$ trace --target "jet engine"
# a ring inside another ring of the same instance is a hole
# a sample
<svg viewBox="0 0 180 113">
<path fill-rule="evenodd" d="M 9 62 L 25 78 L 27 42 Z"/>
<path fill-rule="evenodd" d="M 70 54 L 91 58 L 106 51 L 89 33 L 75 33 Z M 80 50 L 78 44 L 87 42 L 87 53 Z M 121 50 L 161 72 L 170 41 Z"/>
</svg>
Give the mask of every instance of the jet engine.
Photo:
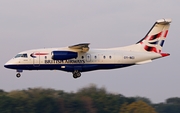
<svg viewBox="0 0 180 113">
<path fill-rule="evenodd" d="M 55 60 L 65 60 L 75 58 L 77 58 L 78 54 L 77 52 L 67 51 L 52 51 L 52 59 Z"/>
</svg>

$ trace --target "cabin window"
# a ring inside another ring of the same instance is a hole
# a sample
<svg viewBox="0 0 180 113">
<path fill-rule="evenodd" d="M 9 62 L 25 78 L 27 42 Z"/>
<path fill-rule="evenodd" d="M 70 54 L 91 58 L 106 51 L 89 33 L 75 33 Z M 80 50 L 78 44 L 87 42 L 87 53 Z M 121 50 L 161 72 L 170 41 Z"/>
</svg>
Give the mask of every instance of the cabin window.
<svg viewBox="0 0 180 113">
<path fill-rule="evenodd" d="M 93 57 L 96 59 L 97 57 L 98 56 Z"/>
<path fill-rule="evenodd" d="M 109 60 L 110 59 L 113 57 L 109 56 Z"/>
<path fill-rule="evenodd" d="M 107 56 L 103 56 L 104 60 L 106 57 Z"/>
<path fill-rule="evenodd" d="M 84 56 L 82 56 L 82 59 L 84 59 Z"/>
</svg>

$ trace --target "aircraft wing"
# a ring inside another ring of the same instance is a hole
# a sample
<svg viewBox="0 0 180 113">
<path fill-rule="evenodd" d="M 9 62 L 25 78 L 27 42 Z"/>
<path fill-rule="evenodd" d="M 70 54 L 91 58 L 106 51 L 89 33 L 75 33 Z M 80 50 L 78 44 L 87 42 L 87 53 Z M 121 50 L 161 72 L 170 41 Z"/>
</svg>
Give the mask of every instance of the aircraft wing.
<svg viewBox="0 0 180 113">
<path fill-rule="evenodd" d="M 74 49 L 78 51 L 79 52 L 87 52 L 89 49 L 89 44 L 91 43 L 81 43 L 79 44 L 74 45 L 68 47 L 71 49 Z"/>
</svg>

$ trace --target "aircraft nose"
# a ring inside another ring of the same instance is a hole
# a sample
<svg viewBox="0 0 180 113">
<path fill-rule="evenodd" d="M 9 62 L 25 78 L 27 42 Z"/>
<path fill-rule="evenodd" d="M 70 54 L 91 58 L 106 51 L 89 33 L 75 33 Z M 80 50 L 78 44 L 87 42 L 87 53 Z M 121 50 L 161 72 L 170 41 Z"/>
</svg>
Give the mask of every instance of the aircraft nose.
<svg viewBox="0 0 180 113">
<path fill-rule="evenodd" d="M 6 68 L 9 68 L 9 66 L 7 62 L 6 64 L 4 64 L 5 69 Z"/>
<path fill-rule="evenodd" d="M 4 64 L 4 67 L 7 68 L 7 66 L 8 65 Z"/>
<path fill-rule="evenodd" d="M 11 60 L 7 62 L 4 64 L 5 69 L 6 68 L 12 69 L 11 68 L 12 65 Z"/>
<path fill-rule="evenodd" d="M 17 67 L 18 63 L 16 63 L 20 61 L 12 59 L 10 60 L 4 64 L 4 67 L 10 69 L 15 69 L 19 67 Z"/>
</svg>

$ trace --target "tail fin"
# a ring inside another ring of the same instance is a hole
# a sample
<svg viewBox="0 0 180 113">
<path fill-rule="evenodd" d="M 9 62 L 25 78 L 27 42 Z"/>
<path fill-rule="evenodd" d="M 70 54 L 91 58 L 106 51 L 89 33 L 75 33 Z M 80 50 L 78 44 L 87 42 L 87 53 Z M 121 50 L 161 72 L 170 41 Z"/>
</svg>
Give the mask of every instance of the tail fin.
<svg viewBox="0 0 180 113">
<path fill-rule="evenodd" d="M 162 20 L 157 20 L 153 26 L 143 39 L 142 38 L 139 42 L 135 43 L 142 46 L 141 47 L 145 50 L 149 52 L 152 52 L 161 53 L 162 48 L 165 40 L 168 33 L 168 31 L 171 21 L 171 19 L 160 19 Z"/>
</svg>

